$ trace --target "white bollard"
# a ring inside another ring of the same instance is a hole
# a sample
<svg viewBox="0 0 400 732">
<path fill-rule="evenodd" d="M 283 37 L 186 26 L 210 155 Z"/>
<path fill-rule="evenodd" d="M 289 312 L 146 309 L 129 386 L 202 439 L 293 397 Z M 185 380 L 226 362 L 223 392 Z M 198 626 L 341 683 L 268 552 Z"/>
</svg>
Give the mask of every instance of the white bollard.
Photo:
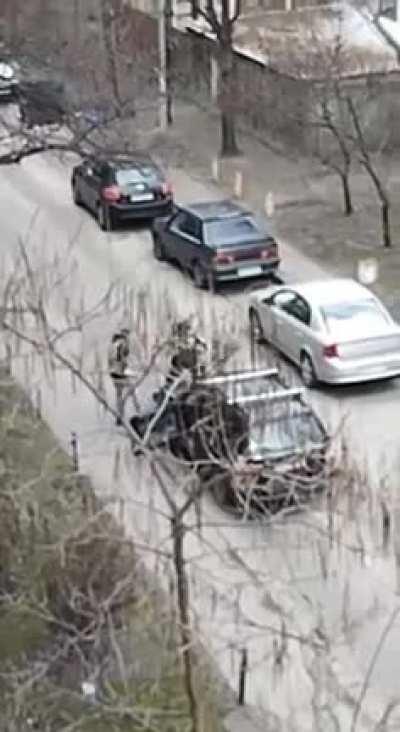
<svg viewBox="0 0 400 732">
<path fill-rule="evenodd" d="M 357 272 L 357 276 L 360 283 L 364 285 L 371 285 L 377 280 L 378 276 L 378 263 L 376 259 L 371 257 L 366 259 L 360 260 L 358 261 Z"/>
<path fill-rule="evenodd" d="M 90 702 L 92 703 L 96 702 L 97 689 L 95 683 L 85 681 L 81 683 L 81 688 L 83 696 Z"/>
<path fill-rule="evenodd" d="M 219 181 L 220 174 L 220 170 L 219 159 L 215 157 L 212 161 L 212 179 L 215 181 Z"/>
<path fill-rule="evenodd" d="M 268 217 L 272 217 L 274 215 L 275 207 L 274 195 L 273 192 L 268 192 L 265 198 L 265 211 Z"/>
<path fill-rule="evenodd" d="M 243 174 L 240 170 L 235 172 L 234 185 L 234 194 L 236 198 L 242 198 L 243 190 Z"/>
</svg>

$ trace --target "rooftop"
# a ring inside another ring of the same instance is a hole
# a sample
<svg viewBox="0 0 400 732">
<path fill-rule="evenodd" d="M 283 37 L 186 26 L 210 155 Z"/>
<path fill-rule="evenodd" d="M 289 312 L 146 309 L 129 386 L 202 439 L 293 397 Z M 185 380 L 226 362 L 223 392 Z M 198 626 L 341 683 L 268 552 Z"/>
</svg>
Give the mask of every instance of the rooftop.
<svg viewBox="0 0 400 732">
<path fill-rule="evenodd" d="M 316 281 L 301 283 L 292 286 L 296 291 L 315 302 L 322 304 L 333 303 L 339 301 L 357 301 L 373 295 L 369 290 L 355 280 L 348 278 L 331 278 Z"/>
<path fill-rule="evenodd" d="M 301 78 L 310 78 L 321 77 L 324 64 L 329 63 L 340 44 L 340 75 L 346 77 L 399 70 L 398 57 L 396 51 L 387 41 L 373 22 L 370 13 L 354 7 L 346 2 L 336 2 L 321 6 L 309 6 L 293 10 L 277 10 L 271 11 L 256 9 L 250 10 L 236 23 L 234 42 L 237 51 L 282 73 Z M 186 18 L 185 27 L 211 36 L 207 23 L 201 17 L 196 21 Z"/>
</svg>

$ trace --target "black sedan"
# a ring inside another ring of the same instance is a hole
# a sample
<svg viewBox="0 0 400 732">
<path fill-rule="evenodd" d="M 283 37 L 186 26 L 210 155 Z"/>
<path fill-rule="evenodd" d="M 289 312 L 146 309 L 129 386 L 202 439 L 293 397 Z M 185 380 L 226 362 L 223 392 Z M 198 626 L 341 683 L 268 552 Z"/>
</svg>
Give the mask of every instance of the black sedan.
<svg viewBox="0 0 400 732">
<path fill-rule="evenodd" d="M 89 159 L 84 161 L 73 169 L 71 185 L 74 202 L 78 205 L 84 205 L 96 215 L 100 227 L 104 230 L 110 230 L 122 221 L 144 220 L 167 215 L 171 212 L 173 202 L 172 187 L 161 171 L 148 156 L 137 158 L 121 158 L 110 160 Z"/>
<path fill-rule="evenodd" d="M 199 203 L 176 208 L 171 216 L 155 220 L 153 226 L 153 250 L 155 259 L 174 262 L 192 275 L 195 285 L 200 288 L 208 286 L 212 289 L 218 282 L 231 281 L 260 276 L 272 276 L 280 262 L 277 243 L 272 235 L 267 221 L 263 218 L 259 218 L 233 201 L 223 201 Z"/>
</svg>

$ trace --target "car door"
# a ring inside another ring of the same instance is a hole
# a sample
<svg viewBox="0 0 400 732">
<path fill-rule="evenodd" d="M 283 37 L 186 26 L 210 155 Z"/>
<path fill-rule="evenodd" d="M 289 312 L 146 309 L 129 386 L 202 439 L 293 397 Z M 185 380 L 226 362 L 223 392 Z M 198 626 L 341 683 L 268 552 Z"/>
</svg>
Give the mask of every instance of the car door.
<svg viewBox="0 0 400 732">
<path fill-rule="evenodd" d="M 203 258 L 204 252 L 204 246 L 202 240 L 202 230 L 201 223 L 198 218 L 188 211 L 180 210 L 171 222 L 169 226 L 169 237 L 168 248 L 170 256 L 178 262 L 185 269 L 190 269 L 192 262 Z"/>
<path fill-rule="evenodd" d="M 312 351 L 311 309 L 307 301 L 297 293 L 294 298 L 287 303 L 285 309 L 280 334 L 286 354 L 296 363 L 300 364 L 300 355 L 304 349 L 308 352 Z"/>
<path fill-rule="evenodd" d="M 79 167 L 76 174 L 76 184 L 78 185 L 78 189 L 79 195 L 83 202 L 86 206 L 90 207 L 90 198 L 89 179 L 92 174 L 92 165 L 90 161 L 86 160 L 85 159 Z"/>
<path fill-rule="evenodd" d="M 292 312 L 292 309 L 297 298 L 297 293 L 292 290 L 286 288 L 275 293 L 269 300 L 270 314 L 270 341 L 281 351 L 290 358 L 293 358 L 294 350 L 292 343 L 293 337 L 293 333 L 296 322 Z"/>
<path fill-rule="evenodd" d="M 100 197 L 100 193 L 102 186 L 102 180 L 104 173 L 104 165 L 97 162 L 93 162 L 90 173 L 87 177 L 87 185 L 88 207 L 95 213 L 97 209 L 97 205 Z"/>
</svg>

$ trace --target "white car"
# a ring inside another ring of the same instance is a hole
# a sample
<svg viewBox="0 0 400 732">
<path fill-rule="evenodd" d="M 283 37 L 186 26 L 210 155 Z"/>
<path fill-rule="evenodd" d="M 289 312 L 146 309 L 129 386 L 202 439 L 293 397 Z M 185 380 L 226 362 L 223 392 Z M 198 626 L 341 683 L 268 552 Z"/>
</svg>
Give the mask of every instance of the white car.
<svg viewBox="0 0 400 732">
<path fill-rule="evenodd" d="M 329 279 L 286 286 L 278 286 L 252 292 L 249 313 L 252 334 L 257 339 L 269 342 L 300 367 L 302 379 L 309 388 L 321 382 L 333 384 L 353 383 L 392 378 L 400 375 L 400 328 L 376 296 L 365 287 L 351 279 Z"/>
</svg>

